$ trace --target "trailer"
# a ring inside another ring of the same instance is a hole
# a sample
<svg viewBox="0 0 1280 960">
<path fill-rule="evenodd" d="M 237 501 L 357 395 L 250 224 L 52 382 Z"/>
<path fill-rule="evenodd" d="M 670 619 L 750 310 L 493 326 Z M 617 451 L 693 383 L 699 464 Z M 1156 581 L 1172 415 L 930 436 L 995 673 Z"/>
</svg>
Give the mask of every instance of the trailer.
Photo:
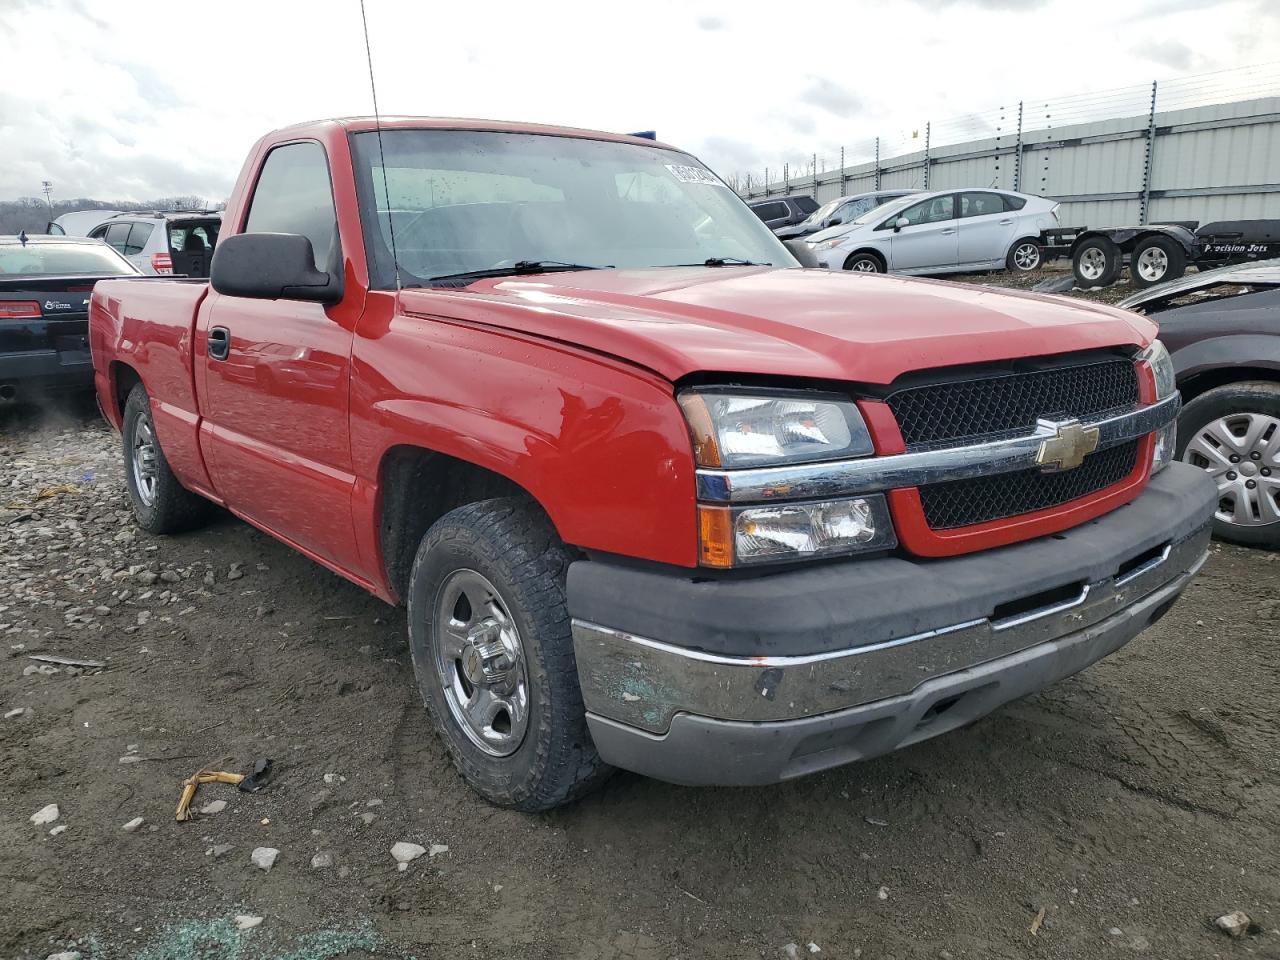
<svg viewBox="0 0 1280 960">
<path fill-rule="evenodd" d="M 1045 258 L 1070 257 L 1077 286 L 1084 288 L 1107 286 L 1115 282 L 1127 263 L 1133 286 L 1144 288 L 1182 276 L 1189 265 L 1206 269 L 1248 261 L 1280 258 L 1280 219 L 1217 221 L 1202 226 L 1193 221 L 1106 228 L 1062 228 L 1046 231 L 1041 237 Z"/>
</svg>

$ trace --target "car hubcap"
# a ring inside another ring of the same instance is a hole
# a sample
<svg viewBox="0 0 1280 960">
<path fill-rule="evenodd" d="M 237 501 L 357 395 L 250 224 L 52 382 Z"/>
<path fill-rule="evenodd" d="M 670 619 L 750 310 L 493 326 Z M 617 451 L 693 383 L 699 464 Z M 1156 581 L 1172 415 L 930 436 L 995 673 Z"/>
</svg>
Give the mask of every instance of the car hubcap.
<svg viewBox="0 0 1280 960">
<path fill-rule="evenodd" d="M 1087 280 L 1097 280 L 1102 276 L 1106 267 L 1106 257 L 1103 251 L 1096 247 L 1089 247 L 1082 253 L 1079 263 L 1079 269 L 1082 276 Z"/>
<path fill-rule="evenodd" d="M 1183 460 L 1207 471 L 1217 483 L 1219 499 L 1216 517 L 1226 523 L 1244 526 L 1257 526 L 1280 521 L 1280 418 L 1256 413 L 1238 413 L 1219 418 L 1202 427 L 1188 443 L 1183 454 Z"/>
<path fill-rule="evenodd" d="M 865 258 L 855 260 L 851 266 L 852 272 L 864 272 L 873 273 L 877 272 L 877 267 L 875 263 L 869 259 Z"/>
<path fill-rule="evenodd" d="M 1022 244 L 1015 249 L 1014 256 L 1014 263 L 1020 270 L 1033 270 L 1038 266 L 1040 258 L 1039 248 L 1034 244 Z"/>
<path fill-rule="evenodd" d="M 503 757 L 513 753 L 520 747 L 528 727 L 529 691 L 521 639 L 504 601 L 490 581 L 474 570 L 464 569 L 451 573 L 439 590 L 436 608 L 436 667 L 451 717 L 473 743 L 490 756 Z"/>
<path fill-rule="evenodd" d="M 157 478 L 157 452 L 153 428 L 147 415 L 141 415 L 136 422 L 133 437 L 131 463 L 133 476 L 138 496 L 146 506 L 153 506 L 156 500 Z"/>
<path fill-rule="evenodd" d="M 1145 281 L 1156 282 L 1164 276 L 1168 268 L 1168 258 L 1166 252 L 1157 247 L 1149 247 L 1139 255 L 1137 266 L 1139 274 Z"/>
</svg>

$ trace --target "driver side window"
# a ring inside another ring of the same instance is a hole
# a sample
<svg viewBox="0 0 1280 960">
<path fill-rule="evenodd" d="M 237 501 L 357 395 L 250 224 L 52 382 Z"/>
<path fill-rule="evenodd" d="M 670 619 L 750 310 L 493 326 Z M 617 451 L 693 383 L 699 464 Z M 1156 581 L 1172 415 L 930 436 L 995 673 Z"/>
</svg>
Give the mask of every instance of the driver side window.
<svg viewBox="0 0 1280 960">
<path fill-rule="evenodd" d="M 949 220 L 955 218 L 954 205 L 954 195 L 948 194 L 942 196 L 931 198 L 908 207 L 890 220 L 890 225 L 899 218 L 907 218 L 910 226 L 932 223 Z"/>
<path fill-rule="evenodd" d="M 326 156 L 322 146 L 315 142 L 299 142 L 274 148 L 267 157 L 255 187 L 244 232 L 288 233 L 305 236 L 311 241 L 316 269 L 328 270 L 332 248 L 337 239 L 336 214 Z"/>
</svg>

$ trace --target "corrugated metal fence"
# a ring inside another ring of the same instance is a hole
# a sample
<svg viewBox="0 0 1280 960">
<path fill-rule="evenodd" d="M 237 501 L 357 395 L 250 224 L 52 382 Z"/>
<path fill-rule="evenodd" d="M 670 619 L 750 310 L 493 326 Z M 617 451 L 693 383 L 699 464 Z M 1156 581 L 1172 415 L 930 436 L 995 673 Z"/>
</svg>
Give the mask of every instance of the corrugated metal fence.
<svg viewBox="0 0 1280 960">
<path fill-rule="evenodd" d="M 1280 63 L 1094 94 L 1020 103 L 939 123 L 926 123 L 895 138 L 875 138 L 842 150 L 836 163 L 814 155 L 774 176 L 740 175 L 730 181 L 746 199 L 806 192 L 822 202 L 844 195 L 889 188 L 998 187 L 1060 200 L 1063 225 L 1095 227 L 1157 221 L 1280 218 Z"/>
</svg>

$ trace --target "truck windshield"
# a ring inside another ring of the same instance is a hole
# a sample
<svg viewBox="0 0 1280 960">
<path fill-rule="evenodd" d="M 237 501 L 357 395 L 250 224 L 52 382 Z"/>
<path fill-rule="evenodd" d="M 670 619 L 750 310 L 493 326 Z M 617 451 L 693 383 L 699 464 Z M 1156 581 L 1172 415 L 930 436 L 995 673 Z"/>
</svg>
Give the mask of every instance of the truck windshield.
<svg viewBox="0 0 1280 960">
<path fill-rule="evenodd" d="M 466 272 L 496 270 L 534 261 L 633 268 L 735 260 L 794 267 L 797 261 L 734 193 L 690 155 L 661 148 L 580 138 L 503 132 L 383 129 L 381 149 L 375 132 L 351 136 L 372 286 L 393 289 L 396 264 L 403 283 L 421 283 Z"/>
</svg>

